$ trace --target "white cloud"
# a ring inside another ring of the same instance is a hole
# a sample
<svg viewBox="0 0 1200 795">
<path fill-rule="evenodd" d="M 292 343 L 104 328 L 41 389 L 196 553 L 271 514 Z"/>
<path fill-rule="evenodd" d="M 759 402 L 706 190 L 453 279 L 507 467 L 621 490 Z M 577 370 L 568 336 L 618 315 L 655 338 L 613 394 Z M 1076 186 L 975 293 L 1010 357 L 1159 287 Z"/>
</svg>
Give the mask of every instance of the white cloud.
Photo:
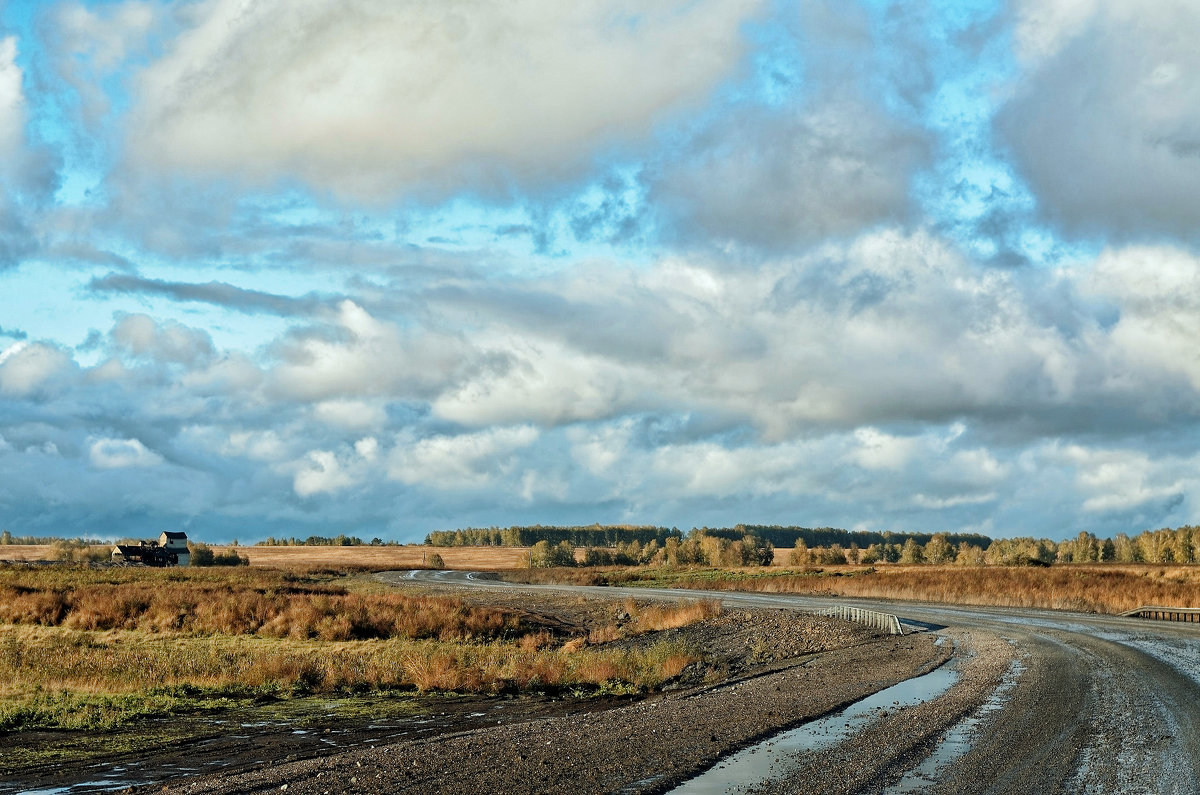
<svg viewBox="0 0 1200 795">
<path fill-rule="evenodd" d="M 1092 447 L 1076 444 L 1050 446 L 1045 455 L 1050 460 L 1058 460 L 1069 465 L 1075 473 L 1076 484 L 1083 498 L 1082 509 L 1094 513 L 1129 511 L 1150 502 L 1179 500 L 1185 492 L 1196 493 L 1200 488 L 1200 479 L 1195 476 L 1195 456 L 1189 460 L 1171 456 L 1163 456 L 1158 460 L 1153 460 L 1143 452 L 1129 449 Z"/>
<path fill-rule="evenodd" d="M 381 396 L 403 396 L 427 398 L 489 366 L 487 356 L 458 336 L 415 328 L 404 328 L 376 319 L 351 300 L 341 302 L 333 327 L 307 335 L 298 335 L 278 343 L 274 348 L 282 361 L 272 369 L 268 378 L 270 391 L 284 397 L 328 404 L 324 412 L 328 418 L 331 411 L 345 419 L 346 413 L 337 409 L 338 401 Z"/>
<path fill-rule="evenodd" d="M 1089 295 L 1109 301 L 1119 312 L 1116 323 L 1108 330 L 1106 352 L 1110 364 L 1107 375 L 1114 385 L 1129 390 L 1142 390 L 1148 380 L 1159 380 L 1162 373 L 1176 373 L 1188 379 L 1194 392 L 1200 392 L 1200 351 L 1196 348 L 1200 335 L 1200 259 L 1184 251 L 1165 246 L 1135 246 L 1103 251 L 1094 265 L 1081 279 L 1081 286 Z"/>
<path fill-rule="evenodd" d="M 1200 52 L 1189 33 L 1200 29 L 1200 6 L 1190 0 L 1085 2 L 1029 0 L 1018 5 L 1018 44 L 1027 61 L 1012 96 L 997 116 L 997 128 L 1046 213 L 1071 231 L 1141 239 L 1166 234 L 1194 240 L 1200 220 L 1200 205 L 1194 199 L 1196 185 L 1200 183 L 1200 83 L 1191 77 L 1200 72 Z"/>
<path fill-rule="evenodd" d="M 90 8 L 79 3 L 65 3 L 55 9 L 53 32 L 59 37 L 55 49 L 57 71 L 80 96 L 85 120 L 94 122 L 111 108 L 101 82 L 133 52 L 157 23 L 157 11 L 150 3 L 127 0 L 100 8 Z"/>
<path fill-rule="evenodd" d="M 528 426 L 494 428 L 483 431 L 452 436 L 436 436 L 414 441 L 400 440 L 392 452 L 388 473 L 391 478 L 407 484 L 418 484 L 440 490 L 479 489 L 494 482 L 498 477 L 512 472 L 517 465 L 515 454 L 533 444 L 539 438 L 539 431 Z"/>
<path fill-rule="evenodd" d="M 855 233 L 866 227 L 905 219 L 911 214 L 910 183 L 914 172 L 929 159 L 930 143 L 920 129 L 890 117 L 873 105 L 840 97 L 812 107 L 785 110 L 737 109 L 675 154 L 649 178 L 650 195 L 675 234 L 686 240 L 703 239 L 725 244 L 730 241 L 777 249 Z"/>
<path fill-rule="evenodd" d="M 308 497 L 316 494 L 337 492 L 355 484 L 356 480 L 353 474 L 346 469 L 333 452 L 321 450 L 309 452 L 294 477 L 293 487 L 297 496 Z"/>
<path fill-rule="evenodd" d="M 660 0 L 651 4 L 611 0 L 550 4 L 530 0 L 494 5 L 454 1 L 394 3 L 381 0 L 273 0 L 251 4 L 241 0 L 209 0 L 188 10 L 192 23 L 136 81 L 139 102 L 131 121 L 131 154 L 154 165 L 203 174 L 214 171 L 262 183 L 298 175 L 316 187 L 351 196 L 385 198 L 412 187 L 469 184 L 485 188 L 502 186 L 508 179 L 541 181 L 577 171 L 596 150 L 616 142 L 643 139 L 662 114 L 701 102 L 717 82 L 729 74 L 745 50 L 740 25 L 758 8 L 759 0 Z"/>
<path fill-rule="evenodd" d="M 161 363 L 198 364 L 212 358 L 215 352 L 211 339 L 206 332 L 171 321 L 157 322 L 145 314 L 129 314 L 120 317 L 112 331 L 112 338 L 118 347 L 136 357 L 145 357 Z"/>
<path fill-rule="evenodd" d="M 0 160 L 16 158 L 24 144 L 25 102 L 23 88 L 23 72 L 16 62 L 18 52 L 16 36 L 0 37 Z"/>
<path fill-rule="evenodd" d="M 866 427 L 854 431 L 854 438 L 858 445 L 849 453 L 849 459 L 868 470 L 880 469 L 899 470 L 908 465 L 917 450 L 917 439 L 900 437 L 882 432 L 876 428 Z"/>
<path fill-rule="evenodd" d="M 316 403 L 313 407 L 313 414 L 316 419 L 324 423 L 348 430 L 380 428 L 386 423 L 387 417 L 385 408 L 380 404 L 357 400 L 329 400 Z"/>
<path fill-rule="evenodd" d="M 142 468 L 159 466 L 164 462 L 161 455 L 145 447 L 139 439 L 100 438 L 92 441 L 89 448 L 89 459 L 93 467 L 100 469 L 120 469 L 134 467 Z"/>
<path fill-rule="evenodd" d="M 42 343 L 20 341 L 0 352 L 0 394 L 19 396 L 28 396 L 51 383 L 56 377 L 75 369 L 74 363 L 68 354 L 59 348 Z"/>
<path fill-rule="evenodd" d="M 244 456 L 255 460 L 267 462 L 277 462 L 284 458 L 287 454 L 289 447 L 275 430 L 253 431 L 242 430 L 229 433 L 227 439 L 219 448 L 224 455 L 233 455 Z"/>
<path fill-rule="evenodd" d="M 364 461 L 371 462 L 377 458 L 379 450 L 378 440 L 373 437 L 364 437 L 356 442 L 354 446 L 356 452 Z"/>
</svg>

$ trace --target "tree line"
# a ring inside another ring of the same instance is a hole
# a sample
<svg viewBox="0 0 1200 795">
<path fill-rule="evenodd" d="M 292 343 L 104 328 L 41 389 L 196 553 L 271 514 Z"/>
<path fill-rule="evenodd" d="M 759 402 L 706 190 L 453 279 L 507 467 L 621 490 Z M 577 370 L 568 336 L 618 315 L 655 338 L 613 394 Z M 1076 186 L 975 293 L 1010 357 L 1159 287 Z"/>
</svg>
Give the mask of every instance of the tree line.
<svg viewBox="0 0 1200 795">
<path fill-rule="evenodd" d="M 394 546 L 398 543 L 394 541 L 385 541 L 377 537 L 373 538 L 368 542 L 357 536 L 342 534 L 330 537 L 311 535 L 305 538 L 292 537 L 284 538 L 277 538 L 270 536 L 255 544 L 257 546 Z"/>
<path fill-rule="evenodd" d="M 645 543 L 635 539 L 603 547 L 588 546 L 580 559 L 576 554 L 576 547 L 565 539 L 554 544 L 544 538 L 530 547 L 530 565 L 537 567 L 669 565 L 674 566 L 697 565 L 720 566 L 770 566 L 774 559 L 774 548 L 771 543 L 759 537 L 747 535 L 740 539 L 731 539 L 694 531 L 684 538 L 668 535 L 661 544 L 655 537 Z"/>
<path fill-rule="evenodd" d="M 823 547 L 811 547 L 798 538 L 789 554 L 789 565 L 819 564 L 831 565 L 848 563 L 867 564 L 881 563 L 916 564 L 1001 565 L 1041 565 L 1080 563 L 1200 563 L 1200 527 L 1189 526 L 1148 530 L 1132 537 L 1120 532 L 1114 539 L 1104 539 L 1084 530 L 1073 538 L 1057 541 L 1024 537 L 992 540 L 984 547 L 965 541 L 956 542 L 952 534 L 936 533 L 923 545 L 912 537 L 901 543 L 878 543 L 862 548 L 853 543 L 846 547 L 836 544 Z"/>
<path fill-rule="evenodd" d="M 563 542 L 575 547 L 610 547 L 634 541 L 644 545 L 653 541 L 661 545 L 671 538 L 680 539 L 684 536 L 678 529 L 653 526 L 629 525 L 604 525 L 597 524 L 588 526 L 525 526 L 474 528 L 431 532 L 426 536 L 425 544 L 440 547 L 467 546 L 503 546 L 530 547 L 542 541 L 554 546 Z"/>
<path fill-rule="evenodd" d="M 823 529 L 808 533 L 793 533 L 794 541 L 786 559 L 789 566 L 858 564 L 1042 566 L 1077 563 L 1200 563 L 1200 527 L 1189 526 L 1148 530 L 1132 537 L 1120 532 L 1114 539 L 1103 539 L 1083 530 L 1076 537 L 1060 541 L 1023 537 L 993 540 L 976 534 L 879 534 L 880 540 L 860 547 L 857 534 L 822 536 Z M 685 565 L 731 566 L 768 566 L 773 562 L 775 546 L 770 538 L 748 532 L 738 537 L 732 530 L 703 528 L 691 530 L 685 537 L 668 536 L 661 544 L 656 538 L 644 543 L 636 539 L 599 546 L 587 546 L 580 556 L 571 542 L 542 539 L 531 545 L 530 561 L 532 566 Z M 806 538 L 853 538 L 844 546 L 838 541 L 825 545 L 808 545 Z M 787 538 L 781 532 L 773 538 Z M 739 525 L 745 531 L 754 527 Z"/>
</svg>

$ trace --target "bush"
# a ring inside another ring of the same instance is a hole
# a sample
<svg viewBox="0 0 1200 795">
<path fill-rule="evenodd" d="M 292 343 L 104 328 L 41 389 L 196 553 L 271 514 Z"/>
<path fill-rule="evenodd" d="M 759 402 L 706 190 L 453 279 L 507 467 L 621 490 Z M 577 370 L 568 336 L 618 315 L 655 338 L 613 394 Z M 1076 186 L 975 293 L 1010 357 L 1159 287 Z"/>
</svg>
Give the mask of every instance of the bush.
<svg viewBox="0 0 1200 795">
<path fill-rule="evenodd" d="M 189 541 L 188 546 L 190 558 L 188 563 L 192 566 L 209 566 L 214 565 L 214 553 L 207 545 L 202 543 Z"/>
<path fill-rule="evenodd" d="M 190 565 L 199 567 L 216 566 L 244 566 L 249 565 L 248 557 L 238 555 L 236 551 L 232 549 L 223 553 L 215 553 L 210 547 L 200 542 L 188 542 L 190 557 Z"/>
<path fill-rule="evenodd" d="M 574 549 L 569 542 L 564 541 L 552 546 L 547 540 L 536 542 L 531 549 L 531 564 L 535 567 L 570 567 L 575 565 Z"/>
</svg>

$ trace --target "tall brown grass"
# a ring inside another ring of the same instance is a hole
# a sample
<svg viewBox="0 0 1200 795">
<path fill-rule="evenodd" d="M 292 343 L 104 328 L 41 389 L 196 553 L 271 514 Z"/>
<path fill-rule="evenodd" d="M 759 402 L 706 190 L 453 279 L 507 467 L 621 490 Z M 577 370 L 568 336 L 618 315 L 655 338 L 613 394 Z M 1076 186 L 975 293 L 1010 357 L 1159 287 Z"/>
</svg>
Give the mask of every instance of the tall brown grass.
<svg viewBox="0 0 1200 795">
<path fill-rule="evenodd" d="M 179 572 L 160 574 L 143 569 L 113 570 L 109 573 L 92 574 L 86 569 L 77 569 L 78 583 L 53 570 L 0 567 L 0 622 L 63 627 L 82 630 L 136 629 L 160 633 L 258 635 L 279 638 L 334 640 L 385 638 L 487 639 L 522 633 L 525 629 L 517 613 L 496 608 L 472 606 L 454 598 L 375 593 L 347 593 L 345 588 L 316 578 L 289 573 L 257 571 L 244 576 L 221 577 Z"/>
<path fill-rule="evenodd" d="M 562 647 L 529 648 L 520 642 L 454 643 L 430 640 L 346 641 L 305 641 L 252 637 L 164 637 L 133 631 L 90 632 L 54 627 L 0 627 L 0 703 L 34 691 L 66 689 L 91 693 L 128 693 L 183 686 L 210 688 L 276 689 L 322 692 L 391 688 L 488 693 L 543 688 L 591 687 L 618 684 L 636 689 L 652 687 L 678 673 L 679 660 L 699 657 L 677 642 L 663 642 L 640 649 L 617 648 L 568 650 Z"/>
<path fill-rule="evenodd" d="M 631 616 L 637 631 L 642 632 L 667 630 L 681 627 L 720 616 L 722 609 L 720 602 L 716 600 L 699 600 L 677 605 L 659 605 L 639 606 L 635 600 L 626 600 L 625 607 Z"/>
<path fill-rule="evenodd" d="M 1200 606 L 1200 566 L 1075 564 L 1061 567 L 1031 567 L 891 566 L 884 568 L 837 567 L 755 576 L 741 576 L 736 572 L 706 572 L 704 577 L 688 577 L 685 572 L 675 579 L 660 577 L 658 582 L 684 588 L 850 596 L 972 605 L 1043 608 L 1114 614 L 1145 605 Z"/>
<path fill-rule="evenodd" d="M 409 596 L 376 590 L 379 584 L 351 589 L 355 581 L 322 571 L 112 569 L 0 566 L 0 730 L 36 727 L 97 728 L 128 720 L 210 706 L 232 694 L 339 692 L 372 689 L 440 690 L 479 693 L 574 689 L 630 692 L 658 686 L 701 656 L 679 641 L 662 639 L 633 646 L 603 645 L 626 634 L 582 636 L 563 643 L 561 624 L 548 625 L 515 610 L 469 605 L 456 598 Z M 641 608 L 627 624 L 631 633 L 683 625 L 714 614 L 718 606 L 713 604 Z"/>
</svg>

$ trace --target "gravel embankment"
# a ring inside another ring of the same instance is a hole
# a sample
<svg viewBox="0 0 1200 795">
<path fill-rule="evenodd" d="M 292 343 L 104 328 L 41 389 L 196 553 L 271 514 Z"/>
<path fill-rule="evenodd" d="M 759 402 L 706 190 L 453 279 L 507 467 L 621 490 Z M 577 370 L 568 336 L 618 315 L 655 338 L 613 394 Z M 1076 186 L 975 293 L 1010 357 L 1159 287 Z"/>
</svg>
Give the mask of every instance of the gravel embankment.
<svg viewBox="0 0 1200 795">
<path fill-rule="evenodd" d="M 343 753 L 324 758 L 298 761 L 236 774 L 181 781 L 167 791 L 199 794 L 268 791 L 299 793 L 494 792 L 498 793 L 661 792 L 710 766 L 718 757 L 780 730 L 830 712 L 944 662 L 950 646 L 936 647 L 931 636 L 884 637 L 838 622 L 781 611 L 730 612 L 696 632 L 713 634 L 704 642 L 718 650 L 729 637 L 737 637 L 741 654 L 760 657 L 762 662 L 739 679 L 717 686 L 675 691 L 607 712 L 565 715 Z M 850 645 L 799 657 L 823 639 L 827 645 Z"/>
</svg>

